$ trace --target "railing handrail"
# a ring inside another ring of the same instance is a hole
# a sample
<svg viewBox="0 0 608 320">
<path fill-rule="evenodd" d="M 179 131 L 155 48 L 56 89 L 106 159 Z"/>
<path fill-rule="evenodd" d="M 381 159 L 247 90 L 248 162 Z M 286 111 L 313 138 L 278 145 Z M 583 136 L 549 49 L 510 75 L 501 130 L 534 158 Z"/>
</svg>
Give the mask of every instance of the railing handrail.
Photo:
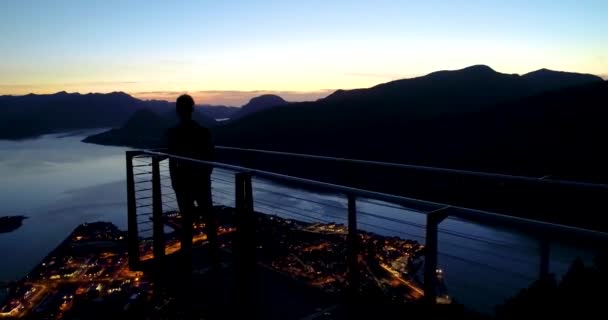
<svg viewBox="0 0 608 320">
<path fill-rule="evenodd" d="M 499 225 L 521 230 L 527 233 L 538 232 L 538 236 L 547 237 L 558 235 L 573 235 L 579 237 L 604 241 L 608 241 L 608 233 L 576 227 L 518 217 L 510 216 L 487 211 L 423 200 L 345 186 L 286 175 L 268 171 L 223 163 L 189 158 L 156 151 L 144 150 L 136 150 L 135 153 L 177 159 L 183 161 L 243 172 L 248 172 L 256 176 L 282 180 L 294 183 L 313 186 L 319 188 L 348 195 L 352 195 L 405 205 L 405 204 L 430 207 L 428 211 L 419 211 L 424 214 L 442 209 L 451 216 L 482 223 Z"/>
<path fill-rule="evenodd" d="M 224 146 L 216 146 L 215 149 L 256 153 L 300 158 L 341 162 L 379 166 L 379 167 L 396 168 L 431 172 L 453 174 L 468 176 L 487 178 L 533 183 L 540 183 L 576 187 L 583 187 L 597 189 L 608 190 L 608 184 L 597 183 L 557 179 L 552 179 L 549 174 L 542 177 L 535 177 L 478 171 L 427 166 L 378 161 L 357 159 L 305 154 L 259 149 L 243 148 Z"/>
</svg>

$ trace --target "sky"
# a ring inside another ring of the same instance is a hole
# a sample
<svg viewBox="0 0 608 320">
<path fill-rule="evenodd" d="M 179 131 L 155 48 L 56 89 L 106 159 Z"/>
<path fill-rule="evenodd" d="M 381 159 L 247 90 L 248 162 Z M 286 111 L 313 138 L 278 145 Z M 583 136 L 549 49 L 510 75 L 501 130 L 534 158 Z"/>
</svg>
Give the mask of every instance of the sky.
<svg viewBox="0 0 608 320">
<path fill-rule="evenodd" d="M 0 94 L 51 93 L 64 90 L 70 92 L 100 92 L 123 91 L 138 97 L 173 100 L 179 93 L 190 92 L 199 103 L 240 105 L 259 93 L 277 93 L 292 101 L 317 99 L 336 89 L 367 87 L 392 80 L 423 75 L 437 70 L 458 69 L 477 64 L 486 64 L 500 72 L 521 74 L 542 68 L 597 74 L 608 79 L 608 0 L 447 0 L 403 1 L 329 0 L 273 1 L 257 0 L 189 1 L 147 0 L 0 0 Z"/>
</svg>

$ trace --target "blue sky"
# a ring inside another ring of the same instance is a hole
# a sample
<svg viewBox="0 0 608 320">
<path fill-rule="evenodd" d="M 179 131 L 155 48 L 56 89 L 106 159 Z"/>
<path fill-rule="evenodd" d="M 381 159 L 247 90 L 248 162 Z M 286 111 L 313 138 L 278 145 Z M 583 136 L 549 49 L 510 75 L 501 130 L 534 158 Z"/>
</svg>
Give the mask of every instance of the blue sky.
<svg viewBox="0 0 608 320">
<path fill-rule="evenodd" d="M 329 89 L 365 87 L 399 78 L 417 76 L 441 69 L 456 69 L 475 64 L 486 64 L 503 73 L 523 73 L 544 67 L 554 69 L 608 75 L 608 1 L 604 0 L 520 0 L 332 1 L 221 1 L 35 0 L 2 0 L 0 8 L 0 94 L 46 93 L 55 91 L 104 92 L 119 90 L 145 97 L 172 97 L 177 92 L 195 92 L 202 102 L 222 102 L 239 103 L 253 93 L 277 91 L 294 99 L 305 99 L 325 94 Z"/>
</svg>

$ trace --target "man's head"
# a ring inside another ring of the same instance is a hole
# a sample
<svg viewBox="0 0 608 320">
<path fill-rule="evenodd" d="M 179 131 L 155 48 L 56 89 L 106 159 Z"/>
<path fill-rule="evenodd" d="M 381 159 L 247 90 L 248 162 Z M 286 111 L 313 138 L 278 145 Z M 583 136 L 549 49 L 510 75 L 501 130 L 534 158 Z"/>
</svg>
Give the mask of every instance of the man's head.
<svg viewBox="0 0 608 320">
<path fill-rule="evenodd" d="M 192 114 L 194 109 L 194 101 L 193 99 L 190 95 L 184 94 L 177 98 L 176 105 L 176 111 L 179 117 L 182 121 L 189 120 L 192 118 Z"/>
</svg>

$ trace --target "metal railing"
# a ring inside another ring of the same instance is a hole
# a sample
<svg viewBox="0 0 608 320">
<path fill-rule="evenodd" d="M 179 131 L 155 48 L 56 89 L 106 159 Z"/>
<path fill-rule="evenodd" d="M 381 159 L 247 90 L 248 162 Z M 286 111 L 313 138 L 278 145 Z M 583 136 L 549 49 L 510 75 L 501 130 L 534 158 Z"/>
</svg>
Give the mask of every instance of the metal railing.
<svg viewBox="0 0 608 320">
<path fill-rule="evenodd" d="M 437 284 L 438 232 L 443 231 L 438 227 L 447 216 L 486 225 L 512 229 L 533 236 L 539 241 L 538 275 L 540 279 L 549 275 L 550 241 L 569 237 L 578 239 L 604 243 L 608 243 L 608 234 L 601 232 L 574 227 L 499 214 L 491 212 L 356 188 L 225 163 L 192 159 L 171 155 L 163 152 L 139 150 L 126 152 L 129 240 L 129 251 L 130 265 L 136 269 L 140 262 L 140 234 L 141 216 L 149 217 L 152 227 L 143 231 L 152 231 L 152 244 L 154 260 L 161 260 L 165 254 L 163 213 L 167 211 L 167 201 L 175 203 L 175 198 L 168 185 L 163 185 L 163 180 L 169 177 L 162 174 L 169 171 L 163 163 L 164 159 L 171 158 L 188 163 L 208 166 L 236 173 L 233 177 L 226 175 L 213 179 L 217 183 L 234 183 L 234 193 L 221 190 L 213 196 L 232 202 L 240 219 L 248 219 L 254 212 L 254 203 L 258 203 L 254 196 L 255 186 L 253 178 L 268 179 L 288 185 L 295 184 L 324 192 L 342 195 L 347 209 L 346 215 L 348 252 L 349 284 L 354 287 L 358 286 L 358 270 L 357 261 L 359 253 L 358 218 L 363 215 L 374 217 L 374 213 L 363 212 L 357 208 L 359 202 L 367 202 L 371 199 L 394 205 L 400 208 L 413 208 L 418 212 L 426 215 L 426 224 L 404 223 L 424 230 L 425 253 L 423 290 L 425 299 L 430 303 L 437 302 Z M 404 168 L 442 173 L 482 176 L 486 178 L 536 182 L 608 190 L 608 185 L 555 180 L 544 177 L 534 178 L 468 171 L 406 165 L 361 160 L 357 160 L 259 150 L 224 147 L 216 147 L 219 149 L 297 157 L 301 158 L 354 163 L 395 168 Z M 277 208 L 292 216 L 306 216 L 300 212 L 271 203 L 260 201 L 263 207 L 268 209 Z M 251 235 L 251 230 L 246 230 L 249 223 L 238 224 L 237 232 Z M 468 236 L 447 230 L 454 235 L 466 238 Z M 151 179 L 137 179 L 148 175 Z M 314 202 L 311 198 L 301 200 Z M 142 196 L 137 196 L 143 192 L 148 192 Z M 141 200 L 151 200 L 145 203 Z M 152 211 L 141 212 L 148 209 Z"/>
<path fill-rule="evenodd" d="M 537 177 L 533 177 L 474 171 L 426 166 L 367 160 L 354 159 L 324 156 L 277 151 L 223 146 L 216 146 L 215 148 L 220 150 L 233 151 L 256 154 L 262 154 L 295 158 L 330 161 L 340 163 L 357 164 L 397 169 L 406 169 L 424 172 L 429 172 L 443 174 L 454 174 L 463 176 L 478 177 L 506 181 L 530 182 L 543 184 L 582 187 L 605 190 L 608 191 L 608 184 L 593 183 L 567 180 L 555 179 L 548 175 Z"/>
</svg>

